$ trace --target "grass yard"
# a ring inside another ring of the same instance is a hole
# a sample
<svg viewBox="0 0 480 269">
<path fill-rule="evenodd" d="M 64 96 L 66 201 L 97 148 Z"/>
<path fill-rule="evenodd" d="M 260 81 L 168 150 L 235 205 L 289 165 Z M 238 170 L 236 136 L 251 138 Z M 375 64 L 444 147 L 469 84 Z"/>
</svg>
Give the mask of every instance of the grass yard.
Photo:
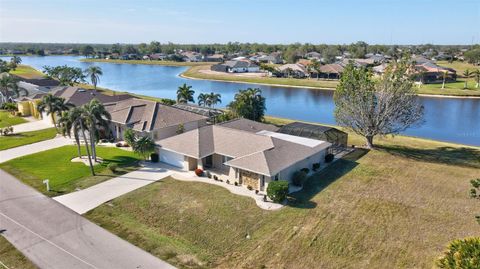
<svg viewBox="0 0 480 269">
<path fill-rule="evenodd" d="M 33 269 L 38 268 L 30 262 L 27 258 L 12 245 L 4 237 L 0 235 L 0 262 L 7 266 L 4 268 L 17 269 Z"/>
<path fill-rule="evenodd" d="M 0 150 L 5 150 L 7 149 L 25 145 L 34 143 L 45 140 L 52 139 L 56 136 L 56 128 L 50 128 L 48 129 L 28 132 L 10 135 L 8 136 L 0 136 Z"/>
<path fill-rule="evenodd" d="M 437 64 L 441 66 L 452 68 L 456 70 L 457 71 L 457 75 L 461 77 L 463 76 L 463 72 L 468 69 L 472 72 L 473 71 L 476 69 L 480 69 L 480 66 L 476 66 L 467 62 L 455 61 L 451 63 L 450 63 L 447 61 L 437 61 Z"/>
<path fill-rule="evenodd" d="M 38 70 L 30 66 L 20 64 L 14 71 L 10 71 L 10 73 L 27 79 L 41 78 L 44 77 L 44 74 Z"/>
<path fill-rule="evenodd" d="M 126 64 L 136 64 L 153 65 L 174 66 L 193 66 L 204 65 L 208 64 L 209 65 L 214 64 L 210 62 L 185 62 L 165 61 L 161 61 L 139 60 L 130 60 L 108 59 L 101 59 L 85 58 L 80 60 L 80 61 L 85 62 L 101 62 L 105 63 Z"/>
<path fill-rule="evenodd" d="M 223 188 L 202 183 L 184 182 L 168 179 L 157 182 L 113 200 L 113 206 L 103 205 L 85 214 L 89 219 L 123 238 L 180 268 L 423 268 L 432 268 L 435 258 L 439 256 L 451 240 L 480 234 L 480 227 L 473 218 L 479 207 L 478 201 L 469 198 L 469 180 L 480 176 L 480 148 L 457 145 L 407 137 L 397 136 L 393 138 L 377 139 L 378 149 L 370 151 L 360 149 L 309 178 L 304 190 L 290 197 L 289 206 L 278 211 L 265 211 L 257 207 L 252 199 L 235 195 Z M 351 136 L 350 144 L 358 144 L 362 140 L 356 136 Z M 252 239 L 245 239 L 248 233 Z"/>
<path fill-rule="evenodd" d="M 5 127 L 19 124 L 28 122 L 26 120 L 20 117 L 12 115 L 10 112 L 0 110 L 0 128 L 4 128 Z"/>
<path fill-rule="evenodd" d="M 62 147 L 17 158 L 0 164 L 0 168 L 4 170 L 43 193 L 50 196 L 55 196 L 73 191 L 77 188 L 83 189 L 114 177 L 137 169 L 137 162 L 140 158 L 132 152 L 112 147 L 97 147 L 97 155 L 104 159 L 103 163 L 95 166 L 96 176 L 91 176 L 89 167 L 81 163 L 74 163 L 70 161 L 77 156 L 77 146 L 64 146 Z M 107 167 L 108 163 L 116 163 L 119 167 L 117 173 L 112 173 Z M 51 191 L 47 193 L 42 181 L 49 178 L 50 182 Z M 82 147 L 82 155 L 86 155 L 84 147 Z"/>
</svg>

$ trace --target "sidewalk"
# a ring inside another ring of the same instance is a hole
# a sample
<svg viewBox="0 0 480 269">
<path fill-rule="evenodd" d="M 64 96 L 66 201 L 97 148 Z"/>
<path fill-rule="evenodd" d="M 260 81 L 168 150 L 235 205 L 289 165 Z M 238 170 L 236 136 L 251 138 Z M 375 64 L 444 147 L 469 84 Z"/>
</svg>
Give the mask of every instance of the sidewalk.
<svg viewBox="0 0 480 269">
<path fill-rule="evenodd" d="M 12 126 L 14 130 L 14 133 L 20 133 L 34 131 L 50 128 L 53 128 L 54 126 L 53 124 L 40 120 L 35 120 L 37 121 L 33 121 Z"/>
</svg>

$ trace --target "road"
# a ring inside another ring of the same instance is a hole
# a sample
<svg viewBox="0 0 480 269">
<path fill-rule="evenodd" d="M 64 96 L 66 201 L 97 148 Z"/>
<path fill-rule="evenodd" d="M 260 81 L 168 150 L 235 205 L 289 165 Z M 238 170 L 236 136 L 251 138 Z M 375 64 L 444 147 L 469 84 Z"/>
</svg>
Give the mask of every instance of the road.
<svg viewBox="0 0 480 269">
<path fill-rule="evenodd" d="M 0 229 L 3 235 L 9 241 L 39 268 L 58 269 L 70 268 L 74 269 L 81 268 L 136 268 L 140 269 L 153 268 L 174 268 L 174 267 L 133 245 L 123 240 L 89 221 L 66 207 L 36 191 L 0 169 Z"/>
</svg>

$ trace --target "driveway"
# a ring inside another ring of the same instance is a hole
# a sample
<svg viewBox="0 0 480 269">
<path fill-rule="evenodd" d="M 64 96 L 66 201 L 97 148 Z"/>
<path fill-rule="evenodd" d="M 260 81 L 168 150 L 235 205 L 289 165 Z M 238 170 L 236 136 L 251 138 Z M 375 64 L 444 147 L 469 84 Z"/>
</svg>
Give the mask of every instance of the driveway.
<svg viewBox="0 0 480 269">
<path fill-rule="evenodd" d="M 81 268 L 174 268 L 174 267 L 114 235 L 53 200 L 41 194 L 35 190 L 25 185 L 12 176 L 0 169 L 0 228 L 4 237 L 9 241 L 39 268 L 60 269 L 70 268 L 74 269 Z"/>
<path fill-rule="evenodd" d="M 0 163 L 1 163 L 23 156 L 32 154 L 43 151 L 49 150 L 51 149 L 73 144 L 72 139 L 60 136 L 52 139 L 39 142 L 31 144 L 0 151 Z"/>
<path fill-rule="evenodd" d="M 93 186 L 86 189 L 59 196 L 52 198 L 55 200 L 76 212 L 80 214 L 83 214 L 99 206 L 104 203 L 109 201 L 122 195 L 162 179 L 169 176 L 176 171 L 174 168 L 167 165 L 158 163 L 156 164 L 146 163 L 144 167 L 136 171 L 128 173 Z"/>
<path fill-rule="evenodd" d="M 41 120 L 35 120 L 37 121 L 33 121 L 16 125 L 13 125 L 14 133 L 18 133 L 27 132 L 45 129 L 54 127 L 55 126 L 51 123 Z"/>
</svg>

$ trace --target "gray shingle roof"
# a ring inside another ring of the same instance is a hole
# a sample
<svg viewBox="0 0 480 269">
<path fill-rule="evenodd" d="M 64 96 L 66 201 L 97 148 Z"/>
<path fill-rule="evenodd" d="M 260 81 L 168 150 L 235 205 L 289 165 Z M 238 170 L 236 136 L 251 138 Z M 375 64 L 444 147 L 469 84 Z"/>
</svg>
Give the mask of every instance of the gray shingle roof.
<svg viewBox="0 0 480 269">
<path fill-rule="evenodd" d="M 272 131 L 274 132 L 279 130 L 279 128 L 274 125 L 258 122 L 243 118 L 239 118 L 218 124 L 224 127 L 256 133 L 263 130 Z"/>
</svg>

